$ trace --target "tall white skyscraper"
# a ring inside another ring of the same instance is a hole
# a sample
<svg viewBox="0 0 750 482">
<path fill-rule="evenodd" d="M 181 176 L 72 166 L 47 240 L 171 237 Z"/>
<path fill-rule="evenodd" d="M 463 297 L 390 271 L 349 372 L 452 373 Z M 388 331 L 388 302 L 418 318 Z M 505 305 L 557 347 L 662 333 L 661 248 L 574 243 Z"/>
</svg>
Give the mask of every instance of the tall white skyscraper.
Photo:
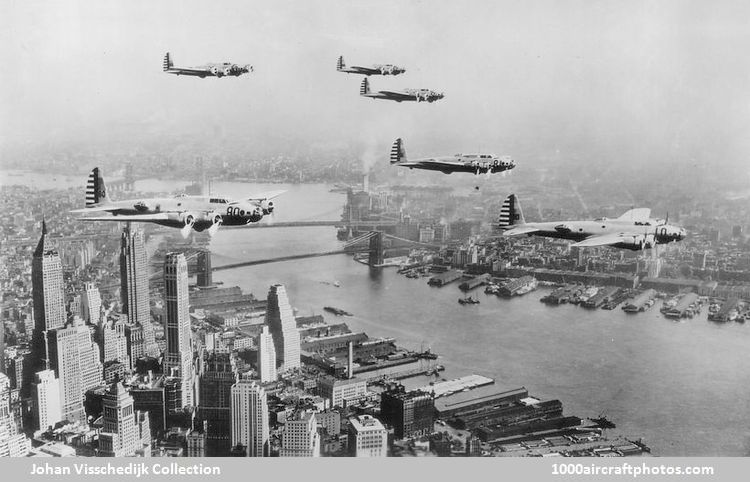
<svg viewBox="0 0 750 482">
<path fill-rule="evenodd" d="M 193 356 L 189 310 L 188 279 L 188 265 L 183 253 L 167 253 L 164 265 L 164 300 L 165 310 L 164 315 L 166 348 L 164 356 L 163 369 L 166 375 L 182 379 L 182 407 L 193 405 Z"/>
<path fill-rule="evenodd" d="M 281 457 L 320 457 L 320 437 L 317 431 L 317 425 L 315 413 L 311 411 L 301 411 L 296 413 L 293 417 L 288 417 L 284 426 L 280 454 Z"/>
<path fill-rule="evenodd" d="M 267 300 L 267 310 L 265 320 L 270 329 L 275 347 L 277 362 L 281 371 L 285 371 L 300 368 L 300 338 L 293 312 L 286 293 L 285 287 L 279 283 L 270 287 Z"/>
<path fill-rule="evenodd" d="M 83 295 L 82 296 L 82 316 L 84 321 L 99 328 L 101 319 L 101 308 L 102 306 L 100 293 L 94 282 L 86 282 Z"/>
<path fill-rule="evenodd" d="M 73 327 L 62 329 L 57 329 L 55 342 L 57 371 L 59 377 L 61 412 L 62 418 L 74 422 L 85 422 L 86 418 L 83 405 L 83 380 L 81 362 L 79 351 L 79 337 L 78 330 Z"/>
<path fill-rule="evenodd" d="M 60 392 L 60 385 L 53 370 L 44 370 L 36 373 L 36 381 L 34 385 L 34 394 L 36 414 L 37 429 L 44 430 L 62 420 Z"/>
<path fill-rule="evenodd" d="M 261 334 L 259 336 L 258 363 L 258 369 L 261 382 L 264 383 L 274 381 L 277 379 L 276 361 L 276 354 L 273 337 L 270 333 L 268 326 L 263 326 Z"/>
<path fill-rule="evenodd" d="M 231 389 L 231 443 L 232 449 L 239 444 L 245 448 L 247 457 L 261 457 L 268 456 L 269 444 L 269 427 L 267 398 L 264 389 L 255 381 L 248 378 L 240 378 Z"/>
</svg>

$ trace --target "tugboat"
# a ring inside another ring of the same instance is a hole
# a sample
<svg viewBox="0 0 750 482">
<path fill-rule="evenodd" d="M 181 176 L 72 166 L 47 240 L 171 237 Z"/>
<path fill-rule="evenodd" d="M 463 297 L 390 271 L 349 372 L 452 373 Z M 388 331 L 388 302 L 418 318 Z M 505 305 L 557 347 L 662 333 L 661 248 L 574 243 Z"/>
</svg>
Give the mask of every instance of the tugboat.
<svg viewBox="0 0 750 482">
<path fill-rule="evenodd" d="M 323 309 L 326 311 L 330 312 L 338 316 L 353 316 L 352 314 L 344 310 L 334 307 L 329 306 L 325 306 Z"/>
<path fill-rule="evenodd" d="M 461 305 L 470 304 L 478 304 L 481 302 L 477 299 L 475 299 L 470 296 L 469 297 L 461 298 L 458 299 L 458 303 L 463 304 Z"/>
<path fill-rule="evenodd" d="M 590 418 L 588 419 L 597 424 L 597 426 L 603 429 L 616 428 L 616 424 L 607 419 L 603 412 L 596 418 Z"/>
</svg>

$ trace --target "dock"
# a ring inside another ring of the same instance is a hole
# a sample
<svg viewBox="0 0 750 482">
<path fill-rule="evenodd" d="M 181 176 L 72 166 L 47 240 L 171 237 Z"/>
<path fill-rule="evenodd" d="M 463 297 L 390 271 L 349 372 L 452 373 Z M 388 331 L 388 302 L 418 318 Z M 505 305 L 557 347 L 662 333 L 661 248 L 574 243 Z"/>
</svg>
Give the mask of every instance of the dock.
<svg viewBox="0 0 750 482">
<path fill-rule="evenodd" d="M 428 280 L 428 284 L 432 286 L 437 286 L 441 287 L 453 282 L 459 279 L 463 276 L 461 272 L 456 270 L 450 270 L 433 276 Z"/>
<path fill-rule="evenodd" d="M 709 315 L 709 319 L 712 321 L 718 321 L 723 322 L 736 320 L 739 314 L 739 310 L 740 300 L 737 298 L 730 298 L 722 304 L 718 312 Z"/>
<path fill-rule="evenodd" d="M 589 308 L 593 309 L 598 308 L 611 299 L 612 295 L 614 295 L 620 289 L 616 287 L 603 287 L 599 289 L 596 295 L 592 296 L 587 300 L 581 303 L 585 308 Z"/>
<path fill-rule="evenodd" d="M 644 311 L 649 307 L 650 307 L 649 303 L 653 304 L 652 301 L 656 295 L 656 291 L 653 289 L 648 289 L 639 293 L 625 303 L 622 308 L 625 311 L 629 313 L 634 313 Z"/>
<path fill-rule="evenodd" d="M 483 285 L 488 283 L 490 276 L 489 274 L 483 274 L 469 279 L 460 284 L 459 287 L 462 291 L 469 291 Z"/>
<path fill-rule="evenodd" d="M 695 312 L 698 299 L 698 295 L 695 293 L 687 293 L 680 298 L 676 305 L 665 312 L 665 316 L 672 318 L 692 317 Z"/>
<path fill-rule="evenodd" d="M 462 377 L 421 387 L 418 389 L 429 393 L 433 393 L 436 398 L 458 392 L 487 385 L 493 384 L 495 380 L 479 375 L 474 374 Z"/>
</svg>

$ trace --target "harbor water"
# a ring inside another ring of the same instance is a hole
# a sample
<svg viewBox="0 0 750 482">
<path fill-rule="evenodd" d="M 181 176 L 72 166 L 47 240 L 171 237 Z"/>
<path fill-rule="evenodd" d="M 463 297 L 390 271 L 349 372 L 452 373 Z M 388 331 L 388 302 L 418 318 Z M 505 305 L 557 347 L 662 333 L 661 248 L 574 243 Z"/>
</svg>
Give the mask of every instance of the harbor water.
<svg viewBox="0 0 750 482">
<path fill-rule="evenodd" d="M 721 324 L 707 321 L 706 311 L 691 320 L 673 321 L 659 314 L 658 304 L 645 313 L 628 314 L 620 310 L 589 310 L 573 305 L 549 306 L 538 301 L 549 290 L 541 289 L 519 298 L 506 299 L 484 294 L 480 288 L 470 293 L 482 302 L 475 305 L 460 305 L 458 282 L 441 288 L 427 286 L 426 278 L 410 279 L 398 274 L 395 268 L 372 269 L 343 254 L 238 268 L 214 273 L 214 279 L 264 298 L 271 283 L 285 283 L 291 302 L 300 315 L 321 314 L 330 322 L 346 322 L 353 331 L 363 331 L 372 337 L 396 337 L 399 345 L 410 349 L 429 348 L 441 355 L 439 362 L 447 368 L 440 376 L 448 379 L 473 373 L 494 378 L 497 384 L 508 389 L 525 386 L 531 395 L 544 399 L 560 399 L 566 415 L 594 418 L 603 412 L 617 424 L 616 432 L 629 437 L 642 437 L 657 456 L 750 456 L 750 326 L 733 322 Z M 334 250 L 341 246 L 334 227 L 221 229 L 211 241 L 214 266 L 241 261 Z M 275 221 L 336 220 L 340 215 L 346 196 L 331 192 L 323 185 L 252 185 L 236 183 L 214 183 L 214 192 L 230 197 L 245 197 L 265 191 L 287 189 L 276 201 Z M 173 190 L 179 183 L 150 180 L 136 183 L 136 190 Z M 338 317 L 323 311 L 323 306 L 334 306 L 352 313 L 353 317 Z M 34 176 L 4 178 L 6 185 Z M 409 381 L 416 386 L 426 384 L 426 379 Z"/>
</svg>

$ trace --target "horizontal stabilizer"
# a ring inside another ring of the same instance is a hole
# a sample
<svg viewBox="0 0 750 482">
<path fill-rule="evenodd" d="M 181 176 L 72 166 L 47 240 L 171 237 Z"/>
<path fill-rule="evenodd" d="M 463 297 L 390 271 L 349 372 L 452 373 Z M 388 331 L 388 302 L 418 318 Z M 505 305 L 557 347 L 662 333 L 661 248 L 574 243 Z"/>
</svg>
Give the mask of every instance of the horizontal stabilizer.
<svg viewBox="0 0 750 482">
<path fill-rule="evenodd" d="M 280 190 L 276 191 L 272 191 L 253 196 L 246 200 L 253 201 L 261 201 L 275 198 L 285 193 L 285 190 Z"/>
</svg>

